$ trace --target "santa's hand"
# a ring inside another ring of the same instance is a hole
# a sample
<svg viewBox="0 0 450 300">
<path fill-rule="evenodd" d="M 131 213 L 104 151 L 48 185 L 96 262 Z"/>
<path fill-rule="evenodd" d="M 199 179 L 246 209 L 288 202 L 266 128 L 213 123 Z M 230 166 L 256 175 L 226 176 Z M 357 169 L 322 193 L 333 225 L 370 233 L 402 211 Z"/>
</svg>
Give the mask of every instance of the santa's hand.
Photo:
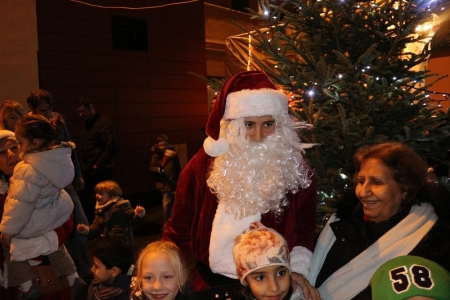
<svg viewBox="0 0 450 300">
<path fill-rule="evenodd" d="M 310 284 L 308 280 L 302 275 L 294 272 L 292 272 L 291 277 L 293 290 L 297 290 L 297 284 L 301 289 L 303 291 L 304 299 L 321 300 L 320 294 L 318 290 Z"/>
</svg>

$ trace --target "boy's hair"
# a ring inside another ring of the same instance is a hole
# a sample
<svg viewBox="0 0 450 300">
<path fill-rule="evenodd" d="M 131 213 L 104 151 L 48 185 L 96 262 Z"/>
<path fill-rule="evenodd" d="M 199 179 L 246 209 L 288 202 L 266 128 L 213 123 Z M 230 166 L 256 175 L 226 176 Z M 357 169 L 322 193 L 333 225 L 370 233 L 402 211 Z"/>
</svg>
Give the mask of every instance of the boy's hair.
<svg viewBox="0 0 450 300">
<path fill-rule="evenodd" d="M 164 142 L 162 141 L 168 142 L 169 140 L 168 136 L 164 134 L 162 134 L 158 136 L 157 137 L 156 139 L 157 143 Z"/>
<path fill-rule="evenodd" d="M 174 270 L 175 271 L 179 289 L 181 291 L 183 290 L 183 286 L 187 279 L 187 269 L 181 256 L 180 250 L 174 243 L 167 241 L 155 241 L 146 246 L 140 253 L 136 263 L 136 277 L 140 283 L 142 276 L 141 274 L 142 268 L 141 266 L 143 258 L 149 253 L 153 253 L 157 252 L 164 253 L 169 257 L 170 263 Z"/>
<path fill-rule="evenodd" d="M 92 256 L 95 257 L 103 263 L 107 269 L 111 269 L 115 267 L 119 268 L 123 274 L 126 274 L 130 267 L 134 261 L 134 254 L 133 247 L 127 242 L 118 238 L 103 237 L 99 239 L 93 249 Z"/>
<path fill-rule="evenodd" d="M 16 132 L 22 137 L 26 139 L 32 143 L 34 139 L 39 139 L 42 143 L 38 150 L 42 150 L 47 148 L 53 144 L 60 136 L 63 122 L 61 115 L 58 114 L 56 117 L 50 120 L 40 115 L 27 115 L 23 117 L 17 122 L 16 127 Z"/>
<path fill-rule="evenodd" d="M 106 193 L 112 197 L 122 197 L 123 195 L 122 189 L 120 187 L 117 182 L 110 180 L 106 181 L 105 181 L 98 183 L 95 187 L 95 192 L 98 193 Z"/>
<path fill-rule="evenodd" d="M 14 127 L 13 129 L 7 128 L 7 124 L 8 119 L 12 113 L 16 113 L 19 117 L 21 117 L 25 115 L 25 111 L 21 104 L 15 101 L 10 100 L 6 100 L 1 103 L 0 108 L 0 117 L 3 121 L 2 128 L 14 131 Z"/>
<path fill-rule="evenodd" d="M 27 103 L 33 110 L 35 109 L 43 103 L 47 104 L 51 107 L 55 106 L 54 105 L 54 99 L 51 93 L 46 90 L 37 90 L 32 92 L 31 92 L 29 97 L 27 99 Z"/>
</svg>

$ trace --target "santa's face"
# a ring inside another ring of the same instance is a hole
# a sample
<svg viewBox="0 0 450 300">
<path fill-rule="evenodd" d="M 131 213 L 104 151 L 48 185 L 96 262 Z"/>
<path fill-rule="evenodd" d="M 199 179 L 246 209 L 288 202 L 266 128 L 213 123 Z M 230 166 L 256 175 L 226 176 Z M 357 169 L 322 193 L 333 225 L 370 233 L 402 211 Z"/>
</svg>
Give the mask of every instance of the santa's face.
<svg viewBox="0 0 450 300">
<path fill-rule="evenodd" d="M 252 141 L 256 142 L 260 142 L 264 140 L 268 136 L 274 133 L 276 126 L 275 120 L 272 116 L 266 115 L 267 116 L 253 117 L 248 117 L 244 118 L 244 122 L 246 130 L 246 137 Z"/>
<path fill-rule="evenodd" d="M 226 212 L 233 215 L 238 219 L 258 213 L 265 213 L 270 210 L 280 214 L 287 203 L 286 193 L 290 191 L 295 193 L 300 187 L 309 186 L 310 182 L 307 169 L 304 164 L 300 151 L 290 144 L 289 138 L 283 134 L 282 127 L 278 127 L 272 117 L 265 116 L 256 118 L 247 118 L 239 120 L 230 121 L 228 135 L 229 149 L 226 154 L 216 157 L 207 180 L 208 187 L 217 195 L 218 200 L 226 202 Z M 259 142 L 255 141 L 247 134 L 259 132 Z M 240 135 L 243 130 L 249 128 L 245 137 Z"/>
</svg>

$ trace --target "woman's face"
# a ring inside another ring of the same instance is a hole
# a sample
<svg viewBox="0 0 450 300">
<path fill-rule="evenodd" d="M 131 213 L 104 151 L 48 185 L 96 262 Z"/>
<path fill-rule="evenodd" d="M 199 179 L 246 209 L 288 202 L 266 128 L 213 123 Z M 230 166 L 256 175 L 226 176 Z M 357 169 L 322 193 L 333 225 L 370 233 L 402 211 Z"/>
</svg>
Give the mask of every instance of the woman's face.
<svg viewBox="0 0 450 300">
<path fill-rule="evenodd" d="M 19 161 L 20 161 L 18 143 L 11 139 L 3 138 L 5 139 L 0 140 L 0 170 L 4 175 L 9 176 L 13 175 L 14 168 Z"/>
<path fill-rule="evenodd" d="M 289 270 L 284 266 L 275 265 L 273 266 L 268 266 L 257 270 L 249 274 L 246 278 L 247 283 L 254 297 L 258 300 L 283 300 L 287 295 L 289 291 L 290 287 L 290 277 Z"/>
<path fill-rule="evenodd" d="M 387 220 L 400 211 L 402 200 L 406 196 L 406 192 L 402 191 L 402 186 L 393 179 L 391 170 L 378 159 L 369 159 L 361 164 L 360 170 L 357 175 L 356 195 L 362 203 L 365 216 L 371 221 L 378 222 Z"/>
<path fill-rule="evenodd" d="M 8 117 L 5 121 L 6 129 L 14 132 L 15 130 L 15 126 L 17 122 L 20 118 L 19 114 L 13 111 Z"/>
</svg>

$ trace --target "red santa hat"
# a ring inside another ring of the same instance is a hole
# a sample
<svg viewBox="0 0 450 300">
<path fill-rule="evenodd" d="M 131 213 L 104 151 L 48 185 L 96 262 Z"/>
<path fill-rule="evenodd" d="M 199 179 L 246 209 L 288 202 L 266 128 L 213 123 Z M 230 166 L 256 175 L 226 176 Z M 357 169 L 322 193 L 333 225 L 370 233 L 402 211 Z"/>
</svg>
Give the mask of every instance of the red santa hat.
<svg viewBox="0 0 450 300">
<path fill-rule="evenodd" d="M 206 127 L 206 132 L 208 135 L 203 144 L 205 152 L 209 155 L 214 157 L 225 154 L 228 150 L 228 144 L 220 127 L 220 120 L 231 120 L 246 117 L 258 117 L 267 115 L 288 114 L 288 101 L 286 95 L 276 89 L 275 85 L 266 74 L 260 71 L 246 71 L 237 74 L 227 80 L 223 86 L 211 111 Z"/>
</svg>

